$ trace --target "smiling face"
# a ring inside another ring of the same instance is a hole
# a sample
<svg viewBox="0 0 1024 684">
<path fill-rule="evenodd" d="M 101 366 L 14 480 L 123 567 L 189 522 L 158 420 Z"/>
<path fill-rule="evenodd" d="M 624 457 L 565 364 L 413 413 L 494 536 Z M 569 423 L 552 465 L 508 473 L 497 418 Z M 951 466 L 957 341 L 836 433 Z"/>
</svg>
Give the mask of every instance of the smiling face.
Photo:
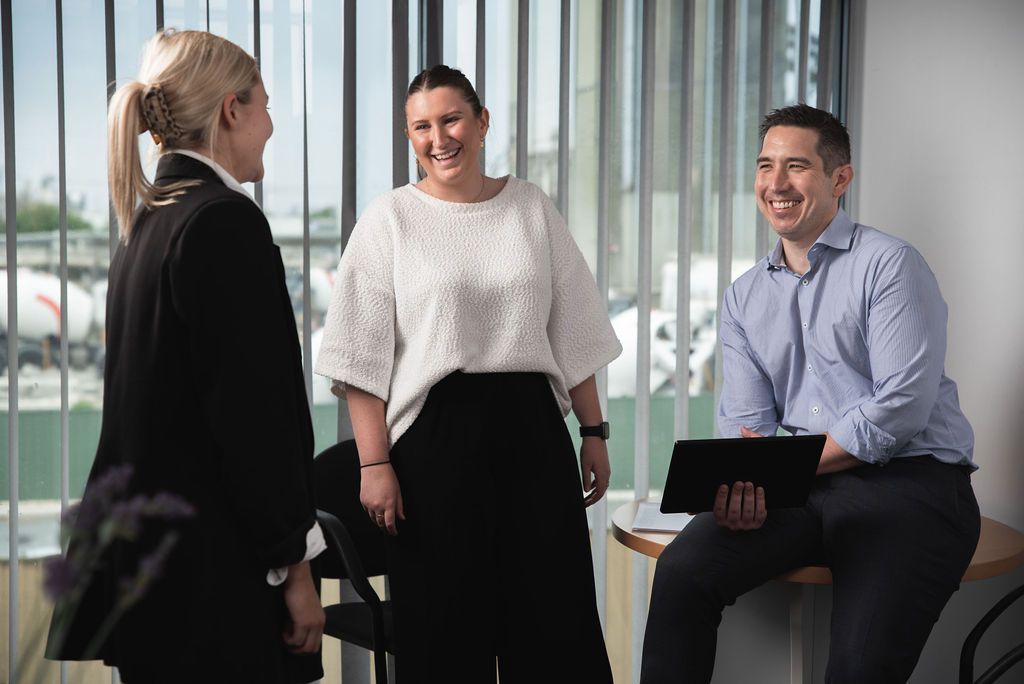
<svg viewBox="0 0 1024 684">
<path fill-rule="evenodd" d="M 480 183 L 479 156 L 482 141 L 488 129 L 489 114 L 485 108 L 477 118 L 471 106 L 457 89 L 444 86 L 413 93 L 406 102 L 407 133 L 419 163 L 427 175 L 426 182 L 439 191 L 475 190 Z"/>
<path fill-rule="evenodd" d="M 813 243 L 824 231 L 838 210 L 838 199 L 845 191 L 853 177 L 852 165 L 843 164 L 829 172 L 825 172 L 824 163 L 817 150 L 819 133 L 813 129 L 790 126 L 777 126 L 769 129 L 765 135 L 757 163 L 755 190 L 759 210 L 780 237 L 806 247 Z"/>
</svg>

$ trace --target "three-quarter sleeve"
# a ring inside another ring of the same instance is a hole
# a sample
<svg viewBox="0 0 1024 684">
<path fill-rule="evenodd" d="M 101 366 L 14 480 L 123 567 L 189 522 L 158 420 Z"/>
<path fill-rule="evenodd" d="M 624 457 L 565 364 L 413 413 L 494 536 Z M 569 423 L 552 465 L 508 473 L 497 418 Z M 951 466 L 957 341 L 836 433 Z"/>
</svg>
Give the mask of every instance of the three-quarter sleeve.
<svg viewBox="0 0 1024 684">
<path fill-rule="evenodd" d="M 544 196 L 544 202 L 551 257 L 552 296 L 547 332 L 554 359 L 562 374 L 568 389 L 575 387 L 616 358 L 623 350 L 612 328 L 605 303 L 597 288 L 594 278 L 580 250 L 571 235 L 563 219 L 551 201 Z"/>
<path fill-rule="evenodd" d="M 395 355 L 395 301 L 393 267 L 394 262 L 389 223 L 380 204 L 376 203 L 367 208 L 354 230 L 341 259 L 333 288 L 315 368 L 315 372 L 334 380 L 333 391 L 343 396 L 346 386 L 352 386 L 388 401 Z"/>
</svg>

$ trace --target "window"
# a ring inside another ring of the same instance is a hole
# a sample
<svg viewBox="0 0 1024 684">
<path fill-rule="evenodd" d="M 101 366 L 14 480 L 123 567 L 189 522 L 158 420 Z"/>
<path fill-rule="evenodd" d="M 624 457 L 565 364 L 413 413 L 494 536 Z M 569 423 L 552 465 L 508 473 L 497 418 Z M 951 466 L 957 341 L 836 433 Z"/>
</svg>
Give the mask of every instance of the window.
<svg viewBox="0 0 1024 684">
<path fill-rule="evenodd" d="M 264 207 L 283 256 L 302 348 L 319 450 L 347 432 L 346 416 L 324 380 L 311 375 L 336 264 L 356 217 L 376 195 L 416 177 L 400 107 L 408 81 L 423 65 L 429 26 L 441 27 L 436 52 L 478 84 L 492 118 L 484 156 L 488 175 L 524 175 L 555 198 L 608 299 L 609 314 L 626 350 L 602 379 L 612 428 L 613 500 L 592 511 L 593 528 L 601 532 L 615 503 L 661 486 L 674 438 L 714 435 L 717 304 L 727 283 L 765 254 L 774 240 L 758 217 L 752 192 L 758 121 L 767 109 L 802 100 L 843 114 L 844 2 L 829 0 L 106 0 L 58 3 L 0 0 L 5 60 L 3 120 L 14 129 L 0 141 L 5 157 L 5 226 L 1 287 L 18 288 L 17 311 L 7 316 L 7 298 L 0 296 L 3 329 L 0 419 L 0 575 L 5 580 L 0 618 L 17 625 L 0 651 L 11 680 L 17 668 L 54 678 L 58 665 L 40 663 L 41 642 L 32 640 L 49 618 L 39 597 L 40 559 L 57 551 L 55 534 L 62 506 L 80 495 L 97 443 L 102 402 L 103 327 L 106 272 L 116 236 L 108 205 L 104 139 L 107 84 L 135 77 L 142 44 L 160 26 L 211 30 L 240 44 L 259 58 L 276 129 L 264 155 L 266 178 L 251 190 Z M 613 667 L 623 682 L 638 666 L 627 616 L 603 605 Z M 600 591 L 626 593 L 625 578 L 612 574 L 605 534 L 593 535 Z M 645 590 L 643 566 L 636 566 L 634 596 Z M 73 677 L 82 672 L 103 670 L 96 665 L 70 666 Z M 632 623 L 638 623 L 646 606 L 634 604 Z"/>
</svg>

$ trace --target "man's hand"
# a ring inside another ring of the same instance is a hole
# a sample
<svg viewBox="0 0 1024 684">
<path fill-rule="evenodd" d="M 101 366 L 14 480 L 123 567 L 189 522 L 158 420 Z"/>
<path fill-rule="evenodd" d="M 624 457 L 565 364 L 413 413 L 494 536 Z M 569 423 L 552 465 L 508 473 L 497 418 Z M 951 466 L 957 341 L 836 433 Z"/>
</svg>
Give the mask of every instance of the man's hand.
<svg viewBox="0 0 1024 684">
<path fill-rule="evenodd" d="M 360 502 L 374 524 L 392 536 L 397 535 L 396 521 L 405 519 L 400 488 L 396 475 L 389 462 L 360 469 Z"/>
<path fill-rule="evenodd" d="M 308 560 L 288 567 L 288 574 L 284 584 L 284 598 L 288 614 L 288 619 L 282 636 L 289 649 L 295 653 L 315 653 L 320 647 L 325 621 L 325 614 L 313 582 Z"/>
<path fill-rule="evenodd" d="M 731 489 L 725 484 L 721 485 L 716 496 L 713 512 L 717 524 L 733 531 L 741 531 L 758 529 L 762 526 L 767 516 L 765 501 L 765 493 L 763 487 L 756 487 L 750 482 L 735 482 Z"/>
<path fill-rule="evenodd" d="M 721 485 L 716 496 L 713 512 L 717 524 L 733 531 L 751 530 L 760 528 L 765 520 L 767 515 L 765 504 L 765 493 L 763 487 L 756 487 L 750 482 L 736 482 L 731 489 L 725 484 Z M 741 425 L 740 432 L 743 438 L 760 438 L 762 435 Z"/>
<path fill-rule="evenodd" d="M 584 489 L 587 493 L 584 499 L 585 506 L 588 507 L 601 499 L 609 486 L 611 473 L 606 442 L 599 437 L 583 437 L 581 446 L 580 458 L 582 481 Z"/>
</svg>

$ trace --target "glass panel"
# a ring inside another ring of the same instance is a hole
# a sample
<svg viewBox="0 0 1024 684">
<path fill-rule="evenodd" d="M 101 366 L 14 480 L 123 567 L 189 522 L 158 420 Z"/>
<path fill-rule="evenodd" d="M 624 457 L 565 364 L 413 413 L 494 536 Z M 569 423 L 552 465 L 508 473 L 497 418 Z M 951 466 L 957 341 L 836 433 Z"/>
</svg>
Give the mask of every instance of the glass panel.
<svg viewBox="0 0 1024 684">
<path fill-rule="evenodd" d="M 485 152 L 485 165 L 487 176 L 500 177 L 511 173 L 515 163 L 516 81 L 516 33 L 514 28 L 517 24 L 517 3 L 513 0 L 487 0 L 485 16 L 485 53 L 486 91 L 484 104 L 490 112 L 490 129 L 487 136 Z"/>
<path fill-rule="evenodd" d="M 253 3 L 249 0 L 209 0 L 210 14 L 210 31 L 224 37 L 240 46 L 251 54 L 253 53 L 254 35 L 252 19 L 252 13 Z"/>
<path fill-rule="evenodd" d="M 734 186 L 733 219 L 734 228 L 732 278 L 737 278 L 752 266 L 755 260 L 765 255 L 755 254 L 756 223 L 758 212 L 753 192 L 755 162 L 759 149 L 758 129 L 760 121 L 760 113 L 758 109 L 761 42 L 760 38 L 761 4 L 747 0 L 740 0 L 737 4 L 737 79 L 735 133 L 736 146 Z"/>
<path fill-rule="evenodd" d="M 805 101 L 813 106 L 817 106 L 817 95 L 819 46 L 821 13 L 821 7 L 820 0 L 811 0 L 809 10 L 808 54 L 807 85 L 807 93 Z"/>
<path fill-rule="evenodd" d="M 87 3 L 64 4 L 64 41 L 65 133 L 67 156 L 69 318 L 74 318 L 76 310 L 91 310 L 92 322 L 84 336 L 79 337 L 75 329 L 69 337 L 69 383 L 71 471 L 70 497 L 81 497 L 98 441 L 102 398 L 105 304 L 107 269 L 109 262 L 109 201 L 107 192 L 105 135 L 97 134 L 106 130 L 106 71 L 104 42 L 95 39 L 104 32 L 104 9 L 102 0 L 93 0 Z"/>
<path fill-rule="evenodd" d="M 613 327 L 623 346 L 623 353 L 608 366 L 608 418 L 615 426 L 609 444 L 613 473 L 611 487 L 615 489 L 633 489 L 637 334 L 637 252 L 639 229 L 635 148 L 639 138 L 639 3 L 634 0 L 614 4 L 614 53 L 610 138 L 605 144 L 609 146 L 610 176 L 608 224 L 609 236 L 609 310 Z"/>
<path fill-rule="evenodd" d="M 106 175 L 106 62 L 104 34 L 104 0 L 89 0 L 85 2 L 63 3 L 66 167 L 68 219 L 68 265 L 69 361 L 70 497 L 75 500 L 81 495 L 94 458 L 100 432 L 103 380 L 105 301 L 109 260 L 109 204 Z M 111 681 L 111 670 L 98 661 L 67 664 L 68 682 L 100 684 Z M 74 313 L 91 309 L 92 320 L 84 339 L 75 330 Z M 135 65 L 142 45 L 135 45 Z M 143 41 L 151 31 L 148 27 L 139 37 Z"/>
<path fill-rule="evenodd" d="M 7 286 L 6 227 L 7 220 L 6 197 L 6 137 L 0 134 L 0 151 L 4 152 L 5 166 L 4 178 L 0 186 L 0 210 L 2 214 L 4 231 L 0 238 L 3 242 L 0 252 L 0 263 L 4 269 L 0 273 L 0 311 L 3 315 L 4 336 L 0 341 L 0 375 L 4 381 L 0 385 L 0 420 L 3 424 L 4 434 L 0 436 L 0 583 L 0 598 L 0 623 L 3 636 L 0 640 L 0 677 L 9 677 L 11 663 L 9 633 L 11 601 L 10 552 L 9 542 L 12 533 L 10 511 L 11 485 L 9 467 L 9 452 L 6 431 L 9 400 L 8 369 L 8 355 L 6 335 L 7 321 Z M 0 105 L 0 125 L 4 125 L 6 121 L 4 109 Z M 0 74 L 4 64 L 4 51 L 0 50 Z M 0 14 L 0 31 L 4 26 L 4 16 Z M 6 91 L 7 85 L 5 81 L 2 86 Z"/>
<path fill-rule="evenodd" d="M 12 3 L 13 60 L 14 68 L 15 176 L 17 180 L 17 241 L 15 286 L 17 291 L 17 403 L 6 401 L 0 421 L 0 455 L 6 472 L 9 455 L 9 412 L 13 412 L 17 425 L 17 453 L 18 541 L 17 558 L 4 558 L 9 564 L 17 564 L 17 643 L 14 657 L 18 665 L 18 677 L 28 680 L 54 678 L 59 667 L 42 659 L 43 636 L 49 619 L 50 604 L 41 591 L 42 558 L 59 554 L 57 531 L 60 511 L 60 370 L 54 353 L 59 334 L 60 278 L 55 275 L 59 241 L 55 24 L 54 5 L 22 1 Z M 0 393 L 10 400 L 10 375 L 6 375 Z M 6 304 L 8 271 L 3 272 L 3 296 Z M 16 332 L 9 326 L 3 340 L 5 356 L 8 337 Z M 2 549 L 3 556 L 9 556 L 9 548 Z"/>
<path fill-rule="evenodd" d="M 571 55 L 575 68 L 570 69 L 570 145 L 569 226 L 574 238 L 587 260 L 592 271 L 596 273 L 598 249 L 598 169 L 600 145 L 599 137 L 601 42 L 601 16 L 599 3 L 589 1 L 582 3 L 574 2 L 572 11 Z"/>
<path fill-rule="evenodd" d="M 356 216 L 360 215 L 369 202 L 378 195 L 392 188 L 392 117 L 386 114 L 392 112 L 391 39 L 391 1 L 385 2 L 357 2 L 357 38 L 356 153 L 357 187 Z"/>
<path fill-rule="evenodd" d="M 694 241 L 691 266 L 691 299 L 689 303 L 691 320 L 690 384 L 691 402 L 690 437 L 712 437 L 714 432 L 714 347 L 717 337 L 717 304 L 719 200 L 719 175 L 721 108 L 721 59 L 722 19 L 718 3 L 708 0 L 697 5 L 695 15 L 695 55 L 694 66 L 695 96 L 699 93 L 699 102 L 694 103 L 693 151 L 696 170 L 691 195 L 694 201 Z"/>
<path fill-rule="evenodd" d="M 657 7 L 654 54 L 654 130 L 653 169 L 651 286 L 652 290 L 650 379 L 650 487 L 659 490 L 665 479 L 674 436 L 674 401 L 688 401 L 688 391 L 677 392 L 674 383 L 676 340 L 676 271 L 678 223 L 680 83 L 681 79 L 680 64 L 683 46 L 682 6 L 668 0 L 659 0 Z"/>
<path fill-rule="evenodd" d="M 461 70 L 474 85 L 476 81 L 476 0 L 443 0 L 443 19 L 444 23 L 443 36 L 443 62 L 447 65 Z"/>
<path fill-rule="evenodd" d="M 166 28 L 201 30 L 207 30 L 207 0 L 164 0 L 164 24 Z"/>
<path fill-rule="evenodd" d="M 145 42 L 154 35 L 156 24 L 155 3 L 150 0 L 118 0 L 115 4 L 115 82 L 118 87 L 136 78 L 141 64 L 142 49 Z M 155 146 L 149 136 L 140 136 L 140 154 L 146 172 L 151 179 L 156 168 Z"/>
<path fill-rule="evenodd" d="M 559 74 L 560 54 L 560 2 L 530 2 L 530 42 L 528 116 L 528 178 L 547 192 L 552 199 L 557 199 L 558 155 Z"/>
<path fill-rule="evenodd" d="M 310 264 L 312 352 L 315 360 L 321 337 L 321 331 L 341 248 L 341 160 L 343 143 L 341 121 L 343 88 L 342 77 L 342 41 L 337 39 L 342 30 L 342 13 L 340 3 L 330 0 L 311 0 L 307 16 L 308 60 L 306 72 L 309 140 L 309 176 Z M 338 401 L 330 391 L 330 380 L 313 374 L 313 413 L 317 452 L 337 442 Z"/>
<path fill-rule="evenodd" d="M 16 139 L 17 223 L 17 406 L 10 404 L 2 417 L 3 462 L 8 458 L 8 411 L 14 411 L 18 427 L 18 558 L 9 560 L 18 564 L 17 660 L 21 672 L 37 677 L 53 677 L 57 668 L 43 662 L 38 636 L 48 619 L 48 602 L 43 598 L 38 578 L 42 558 L 57 553 L 55 531 L 59 515 L 59 369 L 53 364 L 52 345 L 58 332 L 59 282 L 52 274 L 58 237 L 57 198 L 55 66 L 53 6 L 22 2 L 13 3 L 13 60 L 16 65 L 33 64 L 33 69 L 14 69 Z M 38 430 L 48 418 L 54 419 L 52 431 Z"/>
<path fill-rule="evenodd" d="M 408 77 L 407 82 L 403 85 L 407 87 L 409 83 L 421 70 L 421 55 L 419 36 L 420 2 L 408 2 L 408 59 L 409 63 L 407 71 Z M 409 173 L 409 182 L 418 182 L 418 166 L 412 146 L 408 143 L 404 143 L 407 149 Z M 475 81 L 470 81 L 475 85 Z"/>
<path fill-rule="evenodd" d="M 303 58 L 303 4 L 301 0 L 270 0 L 261 3 L 261 67 L 264 83 L 268 93 L 274 131 L 264 150 L 263 207 L 284 264 L 286 285 L 289 292 L 298 330 L 299 341 L 303 344 L 304 283 L 303 162 L 304 69 Z"/>
<path fill-rule="evenodd" d="M 775 94 L 774 102 L 776 107 L 798 102 L 800 38 L 800 0 L 787 0 L 784 4 L 776 8 L 776 22 L 775 26 L 776 46 L 775 82 L 772 89 Z"/>
<path fill-rule="evenodd" d="M 115 0 L 115 43 L 116 81 L 118 85 L 135 78 L 140 67 L 142 46 L 156 31 L 155 1 L 151 0 Z M 167 6 L 172 3 L 165 3 L 165 25 L 173 26 L 167 19 Z"/>
</svg>

